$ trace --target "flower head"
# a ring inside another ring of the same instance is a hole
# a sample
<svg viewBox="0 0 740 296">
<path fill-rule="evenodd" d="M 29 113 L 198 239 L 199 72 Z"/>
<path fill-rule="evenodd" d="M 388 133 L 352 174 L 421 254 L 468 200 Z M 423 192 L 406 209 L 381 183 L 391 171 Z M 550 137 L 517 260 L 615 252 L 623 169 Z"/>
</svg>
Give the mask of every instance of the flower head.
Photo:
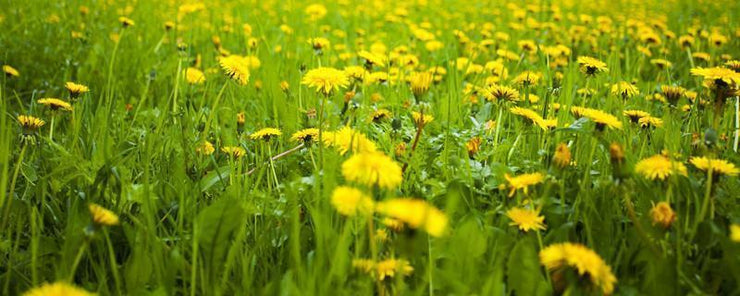
<svg viewBox="0 0 740 296">
<path fill-rule="evenodd" d="M 567 144 L 565 143 L 560 143 L 556 148 L 553 158 L 553 161 L 558 167 L 563 168 L 567 167 L 570 164 L 571 160 L 571 152 Z"/>
<path fill-rule="evenodd" d="M 683 175 L 687 175 L 687 169 L 685 165 L 679 162 L 673 161 L 661 154 L 658 154 L 639 161 L 635 166 L 635 171 L 647 178 L 653 180 L 657 179 L 664 180 L 670 176 L 676 174 Z"/>
<path fill-rule="evenodd" d="M 72 82 L 66 82 L 65 87 L 69 93 L 71 98 L 76 98 L 83 94 L 88 92 L 89 88 L 85 85 L 79 84 Z"/>
<path fill-rule="evenodd" d="M 638 123 L 641 118 L 650 116 L 650 113 L 640 110 L 624 110 L 622 115 L 629 117 L 631 122 L 636 123 Z"/>
<path fill-rule="evenodd" d="M 246 150 L 244 148 L 236 146 L 226 146 L 221 148 L 221 151 L 226 154 L 233 158 L 237 159 L 242 157 L 242 156 L 246 154 Z"/>
<path fill-rule="evenodd" d="M 16 118 L 26 134 L 30 133 L 37 130 L 38 129 L 45 124 L 45 121 L 35 117 L 27 115 L 20 115 Z"/>
<path fill-rule="evenodd" d="M 520 189 L 526 194 L 528 193 L 528 187 L 544 182 L 545 175 L 536 171 L 535 173 L 529 173 L 523 174 L 513 177 L 508 174 L 505 175 L 505 178 L 509 184 L 510 191 L 508 195 L 510 197 L 514 196 L 515 192 Z"/>
<path fill-rule="evenodd" d="M 736 176 L 740 174 L 740 170 L 734 164 L 722 159 L 715 159 L 704 157 L 693 157 L 690 159 L 690 163 L 700 170 L 707 172 L 711 170 L 712 174 L 716 176 L 723 175 L 732 176 Z"/>
<path fill-rule="evenodd" d="M 428 72 L 420 72 L 413 75 L 409 78 L 409 81 L 412 92 L 417 99 L 419 98 L 428 91 L 432 82 L 433 78 L 432 74 Z"/>
<path fill-rule="evenodd" d="M 572 243 L 561 243 L 551 245 L 541 250 L 539 256 L 541 264 L 545 266 L 547 270 L 557 275 L 561 273 L 567 268 L 571 268 L 575 270 L 579 276 L 588 278 L 593 285 L 600 288 L 603 293 L 608 295 L 612 293 L 617 280 L 610 268 L 597 253 L 580 244 Z M 562 279 L 562 276 L 553 276 L 553 278 Z"/>
<path fill-rule="evenodd" d="M 20 76 L 20 74 L 18 70 L 9 65 L 3 65 L 2 69 L 6 76 L 11 77 L 16 77 Z"/>
<path fill-rule="evenodd" d="M 412 118 L 414 123 L 418 126 L 425 126 L 430 123 L 435 119 L 432 115 L 419 112 L 413 110 L 412 114 Z"/>
<path fill-rule="evenodd" d="M 231 55 L 224 57 L 219 57 L 218 60 L 219 64 L 227 76 L 235 81 L 241 85 L 245 85 L 248 83 L 250 76 L 250 69 L 249 71 L 250 64 L 247 58 L 241 56 L 235 55 Z"/>
<path fill-rule="evenodd" d="M 309 143 L 313 142 L 318 141 L 318 137 L 319 131 L 317 128 L 305 128 L 307 129 L 300 130 L 296 132 L 291 136 L 291 140 L 297 142 Z"/>
<path fill-rule="evenodd" d="M 72 111 L 73 109 L 72 105 L 65 101 L 55 98 L 44 98 L 38 100 L 37 103 L 44 105 L 50 108 L 55 111 L 60 109 L 63 110 L 68 111 Z"/>
<path fill-rule="evenodd" d="M 580 71 L 589 76 L 593 76 L 599 73 L 604 72 L 608 72 L 608 69 L 606 63 L 594 58 L 586 56 L 579 56 L 576 62 L 578 63 Z"/>
<path fill-rule="evenodd" d="M 668 228 L 673 223 L 676 218 L 676 214 L 671 208 L 669 203 L 663 201 L 656 204 L 655 203 L 650 211 L 651 220 L 653 224 L 659 224 L 664 228 Z"/>
<path fill-rule="evenodd" d="M 483 92 L 483 96 L 489 101 L 503 100 L 508 101 L 520 101 L 520 93 L 515 89 L 507 86 L 494 84 L 486 88 Z"/>
<path fill-rule="evenodd" d="M 190 67 L 185 70 L 185 75 L 186 81 L 190 84 L 201 84 L 205 82 L 206 78 L 203 72 L 202 71 L 198 69 L 193 67 Z"/>
<path fill-rule="evenodd" d="M 364 50 L 357 52 L 358 57 L 359 57 L 365 60 L 366 64 L 367 66 L 368 64 L 368 69 L 374 65 L 380 67 L 385 67 L 386 63 L 386 58 L 380 55 Z"/>
<path fill-rule="evenodd" d="M 579 110 L 582 116 L 588 118 L 596 123 L 596 127 L 598 130 L 602 130 L 606 127 L 609 127 L 611 129 L 622 129 L 622 122 L 616 117 L 612 115 L 600 110 L 587 108 L 583 108 L 583 110 Z"/>
<path fill-rule="evenodd" d="M 718 67 L 708 68 L 692 68 L 690 71 L 691 74 L 697 76 L 702 76 L 704 79 L 706 85 L 713 89 L 718 88 L 736 88 L 740 83 L 740 73 L 739 73 L 727 68 Z"/>
<path fill-rule="evenodd" d="M 345 179 L 352 182 L 368 186 L 377 186 L 383 189 L 393 190 L 400 185 L 403 178 L 401 168 L 396 162 L 389 157 L 379 152 L 367 152 L 355 154 L 342 164 L 342 173 Z"/>
<path fill-rule="evenodd" d="M 213 145 L 213 144 L 208 141 L 203 141 L 200 145 L 196 146 L 196 150 L 195 148 L 196 153 L 200 154 L 201 155 L 210 155 L 214 153 L 215 149 Z"/>
<path fill-rule="evenodd" d="M 379 262 L 375 262 L 370 259 L 354 259 L 352 262 L 353 267 L 359 269 L 364 272 L 370 274 L 374 277 L 376 277 L 380 280 L 384 280 L 386 278 L 392 278 L 398 273 L 405 276 L 410 275 L 414 269 L 410 265 L 408 261 L 403 259 L 387 259 Z"/>
<path fill-rule="evenodd" d="M 322 137 L 325 145 L 336 148 L 340 154 L 344 155 L 349 151 L 356 153 L 369 153 L 376 152 L 377 150 L 376 144 L 359 131 L 355 130 L 348 126 L 346 126 L 335 132 L 326 132 Z"/>
<path fill-rule="evenodd" d="M 335 188 L 331 197 L 331 203 L 340 214 L 347 216 L 354 216 L 358 214 L 369 214 L 373 212 L 374 208 L 374 201 L 367 195 L 358 189 L 346 186 L 340 186 Z"/>
<path fill-rule="evenodd" d="M 734 224 L 730 225 L 730 239 L 734 242 L 740 242 L 740 224 Z"/>
<path fill-rule="evenodd" d="M 86 291 L 86 290 L 76 287 L 68 283 L 60 281 L 61 282 L 49 283 L 45 283 L 40 286 L 27 291 L 23 293 L 23 296 L 92 296 L 97 294 Z"/>
<path fill-rule="evenodd" d="M 250 135 L 250 139 L 255 140 L 269 140 L 274 137 L 278 137 L 282 135 L 282 133 L 279 129 L 275 128 L 264 128 L 255 132 Z"/>
<path fill-rule="evenodd" d="M 546 228 L 543 223 L 544 217 L 539 215 L 539 210 L 534 210 L 516 207 L 513 207 L 506 212 L 507 217 L 513 221 L 510 224 L 510 225 L 519 227 L 519 229 L 525 232 L 532 230 L 538 231 Z"/>
<path fill-rule="evenodd" d="M 376 212 L 389 217 L 400 221 L 412 228 L 424 230 L 432 236 L 437 237 L 444 235 L 448 226 L 448 218 L 444 213 L 429 203 L 421 199 L 399 198 L 394 198 L 379 202 L 376 206 Z"/>
<path fill-rule="evenodd" d="M 135 23 L 132 19 L 122 16 L 118 18 L 118 20 L 124 28 L 128 27 L 136 25 L 135 24 Z"/>
<path fill-rule="evenodd" d="M 611 89 L 611 93 L 616 96 L 620 96 L 624 99 L 631 98 L 639 94 L 639 90 L 636 86 L 631 83 L 623 81 L 621 81 L 612 85 Z"/>
<path fill-rule="evenodd" d="M 327 96 L 334 91 L 348 86 L 349 82 L 347 75 L 343 71 L 327 67 L 321 67 L 310 70 L 306 73 L 300 83 L 315 89 L 318 92 Z"/>
<path fill-rule="evenodd" d="M 88 207 L 90 213 L 94 224 L 100 226 L 113 226 L 119 224 L 119 219 L 117 215 L 110 210 L 106 209 L 99 205 L 94 203 L 90 203 Z"/>
</svg>

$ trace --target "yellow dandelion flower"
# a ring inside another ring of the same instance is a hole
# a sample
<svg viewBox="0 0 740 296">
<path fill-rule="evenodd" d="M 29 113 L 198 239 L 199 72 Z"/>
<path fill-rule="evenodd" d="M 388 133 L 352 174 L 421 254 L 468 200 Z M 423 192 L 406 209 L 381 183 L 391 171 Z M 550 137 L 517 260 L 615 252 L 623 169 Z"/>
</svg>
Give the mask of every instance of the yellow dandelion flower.
<svg viewBox="0 0 740 296">
<path fill-rule="evenodd" d="M 663 95 L 667 100 L 669 102 L 673 105 L 675 105 L 686 92 L 686 89 L 683 88 L 679 86 L 663 85 L 661 87 L 661 92 Z"/>
<path fill-rule="evenodd" d="M 312 46 L 313 49 L 318 51 L 327 50 L 329 49 L 331 45 L 330 41 L 326 38 L 322 37 L 318 37 L 314 38 L 310 38 L 306 41 Z"/>
<path fill-rule="evenodd" d="M 635 171 L 647 178 L 653 180 L 657 179 L 664 180 L 670 176 L 676 174 L 683 175 L 687 175 L 687 169 L 685 165 L 679 162 L 673 161 L 666 157 L 660 154 L 658 154 L 640 161 L 635 166 Z"/>
<path fill-rule="evenodd" d="M 609 295 L 613 292 L 617 279 L 612 272 L 610 267 L 603 260 L 598 254 L 582 245 L 574 243 L 561 243 L 548 246 L 540 251 L 539 256 L 541 264 L 545 266 L 548 271 L 558 274 L 562 272 L 566 268 L 573 268 L 581 276 L 587 277 L 593 285 L 600 288 L 604 294 Z M 556 276 L 552 277 L 558 279 L 562 279 L 565 277 Z"/>
<path fill-rule="evenodd" d="M 372 153 L 377 151 L 377 147 L 375 143 L 362 133 L 353 129 L 348 126 L 346 126 L 335 132 L 327 132 L 322 135 L 323 140 L 325 145 L 336 148 L 339 153 L 343 155 L 350 151 L 354 153 Z"/>
<path fill-rule="evenodd" d="M 368 65 L 368 69 L 374 65 L 380 67 L 385 67 L 386 65 L 386 58 L 383 56 L 364 50 L 357 52 L 358 57 L 359 57 L 365 60 L 366 65 Z"/>
<path fill-rule="evenodd" d="M 664 201 L 654 204 L 650 211 L 650 215 L 653 224 L 659 224 L 664 228 L 668 228 L 675 221 L 676 217 L 675 213 L 670 206 L 670 204 Z"/>
<path fill-rule="evenodd" d="M 620 96 L 624 99 L 631 98 L 640 94 L 639 89 L 634 85 L 628 82 L 621 81 L 611 86 L 611 94 L 616 96 Z"/>
<path fill-rule="evenodd" d="M 530 71 L 525 71 L 514 77 L 516 78 L 512 79 L 512 83 L 522 86 L 533 86 L 538 84 L 538 83 L 542 78 L 542 74 L 538 72 Z"/>
<path fill-rule="evenodd" d="M 104 208 L 98 204 L 92 203 L 87 206 L 92 217 L 93 223 L 100 226 L 113 226 L 119 224 L 119 218 L 116 214 L 109 210 Z"/>
<path fill-rule="evenodd" d="M 376 207 L 376 212 L 389 217 L 400 221 L 412 228 L 424 230 L 432 236 L 439 237 L 446 233 L 449 221 L 447 216 L 441 211 L 429 203 L 421 199 L 399 198 L 393 198 L 378 203 Z"/>
<path fill-rule="evenodd" d="M 576 61 L 579 66 L 580 71 L 585 74 L 589 76 L 593 76 L 599 73 L 604 72 L 608 72 L 608 69 L 606 63 L 592 57 L 586 56 L 579 56 Z"/>
<path fill-rule="evenodd" d="M 19 71 L 17 70 L 13 67 L 9 65 L 3 65 L 3 67 L 2 68 L 4 73 L 9 77 L 19 77 L 20 75 Z"/>
<path fill-rule="evenodd" d="M 204 155 L 210 155 L 214 153 L 215 151 L 213 144 L 208 141 L 203 141 L 200 145 L 196 146 L 195 150 L 197 154 Z"/>
<path fill-rule="evenodd" d="M 631 122 L 636 123 L 638 122 L 640 118 L 651 116 L 650 113 L 640 110 L 633 110 L 629 109 L 631 110 L 624 110 L 623 113 L 624 116 L 629 117 Z"/>
<path fill-rule="evenodd" d="M 390 190 L 394 189 L 400 185 L 402 181 L 402 171 L 400 166 L 393 160 L 389 157 L 379 152 L 368 152 L 366 153 L 359 153 L 354 155 L 345 161 L 342 165 L 342 174 L 347 181 L 368 186 L 377 186 L 381 188 Z"/>
<path fill-rule="evenodd" d="M 732 87 L 737 86 L 740 82 L 740 73 L 734 71 L 730 69 L 721 67 L 705 68 L 697 67 L 699 68 L 692 68 L 690 71 L 691 74 L 697 76 L 702 76 L 706 82 L 708 82 L 711 87 Z"/>
<path fill-rule="evenodd" d="M 534 210 L 516 207 L 513 207 L 506 212 L 506 216 L 513 221 L 509 224 L 513 226 L 518 226 L 521 231 L 527 232 L 531 230 L 539 231 L 540 230 L 544 230 L 546 227 L 543 222 L 545 217 L 539 215 L 539 210 Z"/>
<path fill-rule="evenodd" d="M 420 72 L 412 75 L 409 79 L 409 81 L 412 92 L 417 99 L 419 98 L 428 91 L 433 80 L 433 75 L 428 72 Z"/>
<path fill-rule="evenodd" d="M 651 59 L 650 62 L 653 65 L 662 70 L 663 69 L 671 68 L 672 67 L 672 63 L 670 61 L 663 59 Z"/>
<path fill-rule="evenodd" d="M 553 157 L 553 161 L 558 167 L 563 168 L 567 167 L 570 164 L 571 160 L 571 152 L 568 146 L 564 143 L 560 143 L 556 148 L 556 150 Z"/>
<path fill-rule="evenodd" d="M 327 13 L 327 9 L 324 5 L 320 4 L 311 4 L 306 7 L 304 12 L 308 15 L 311 20 L 318 20 L 324 17 Z"/>
<path fill-rule="evenodd" d="M 723 175 L 732 176 L 736 176 L 740 174 L 740 170 L 733 164 L 725 160 L 719 159 L 713 159 L 705 157 L 693 157 L 690 159 L 690 163 L 700 170 L 707 172 L 711 170 L 712 174 L 716 176 Z"/>
<path fill-rule="evenodd" d="M 334 68 L 320 67 L 308 71 L 304 76 L 301 83 L 315 89 L 317 91 L 327 96 L 337 89 L 346 87 L 350 84 L 347 75 L 342 71 Z"/>
<path fill-rule="evenodd" d="M 474 137 L 472 138 L 466 142 L 466 148 L 470 157 L 472 157 L 479 151 L 482 140 L 480 137 Z"/>
<path fill-rule="evenodd" d="M 282 135 L 282 133 L 279 129 L 275 128 L 264 128 L 255 132 L 250 135 L 250 139 L 255 140 L 269 140 L 274 137 L 278 137 Z"/>
<path fill-rule="evenodd" d="M 369 119 L 372 122 L 380 122 L 385 119 L 389 118 L 393 115 L 392 114 L 388 109 L 379 109 L 375 110 L 370 114 Z"/>
<path fill-rule="evenodd" d="M 118 20 L 124 28 L 128 27 L 136 25 L 135 24 L 135 23 L 132 19 L 122 16 L 118 18 Z"/>
<path fill-rule="evenodd" d="M 318 137 L 319 131 L 317 128 L 308 128 L 306 129 L 300 130 L 296 132 L 291 136 L 291 140 L 297 142 L 308 143 L 318 141 Z"/>
<path fill-rule="evenodd" d="M 418 126 L 425 126 L 430 123 L 435 119 L 432 115 L 424 113 L 424 114 L 421 113 L 413 110 L 412 114 L 412 118 L 414 123 Z"/>
<path fill-rule="evenodd" d="M 24 296 L 92 296 L 97 294 L 89 292 L 81 288 L 77 287 L 65 282 L 61 282 L 49 283 L 45 283 L 40 286 L 27 291 L 22 294 Z"/>
<path fill-rule="evenodd" d="M 186 81 L 190 84 L 201 84 L 205 82 L 206 80 L 205 74 L 200 70 L 196 68 L 192 67 L 190 67 L 185 70 L 185 75 Z"/>
<path fill-rule="evenodd" d="M 740 224 L 734 224 L 730 225 L 730 239 L 734 242 L 740 242 Z"/>
<path fill-rule="evenodd" d="M 659 118 L 651 116 L 646 116 L 639 119 L 638 122 L 639 125 L 644 128 L 658 127 L 662 127 L 663 125 L 663 120 Z"/>
<path fill-rule="evenodd" d="M 379 262 L 375 262 L 371 259 L 355 259 L 351 262 L 353 267 L 361 270 L 362 272 L 370 274 L 374 277 L 376 277 L 380 280 L 384 280 L 386 277 L 391 278 L 395 276 L 398 273 L 404 276 L 410 275 L 414 270 L 407 260 L 399 259 L 387 259 Z"/>
<path fill-rule="evenodd" d="M 517 107 L 513 107 L 508 110 L 513 114 L 521 116 L 530 120 L 536 125 L 545 130 L 557 126 L 557 119 L 547 120 L 543 118 L 535 111 L 527 108 Z"/>
<path fill-rule="evenodd" d="M 250 66 L 249 61 L 244 57 L 236 55 L 229 55 L 225 57 L 219 57 L 218 60 L 220 66 L 227 76 L 235 81 L 241 85 L 245 85 L 249 82 L 250 74 L 249 68 Z"/>
<path fill-rule="evenodd" d="M 510 190 L 508 196 L 513 197 L 516 191 L 520 189 L 525 193 L 523 194 L 528 194 L 528 188 L 543 182 L 545 178 L 544 174 L 538 172 L 534 173 L 529 173 L 516 176 L 512 178 L 509 174 L 505 174 L 505 178 L 509 185 Z"/>
<path fill-rule="evenodd" d="M 88 92 L 89 88 L 85 85 L 79 84 L 72 82 L 65 82 L 65 87 L 69 93 L 71 98 L 76 98 L 83 94 Z"/>
<path fill-rule="evenodd" d="M 374 208 L 374 200 L 360 190 L 355 188 L 344 186 L 335 187 L 331 197 L 331 205 L 341 214 L 347 216 L 354 216 L 358 214 L 369 214 L 373 212 Z"/>
<path fill-rule="evenodd" d="M 616 117 L 600 110 L 585 108 L 583 110 L 579 110 L 582 114 L 582 116 L 590 119 L 595 122 L 597 130 L 602 130 L 606 127 L 609 127 L 611 129 L 622 129 L 622 122 Z"/>
<path fill-rule="evenodd" d="M 73 109 L 72 105 L 65 101 L 55 98 L 42 98 L 37 101 L 37 103 L 44 105 L 50 108 L 55 111 L 60 109 L 63 110 L 68 111 L 72 111 Z"/>
<path fill-rule="evenodd" d="M 242 157 L 242 156 L 246 154 L 246 150 L 241 147 L 235 146 L 226 146 L 221 148 L 221 151 L 226 154 L 233 158 L 237 159 Z"/>
<path fill-rule="evenodd" d="M 499 85 L 492 85 L 486 88 L 485 88 L 483 92 L 483 96 L 489 101 L 501 100 L 512 101 L 520 101 L 520 93 L 515 89 L 507 86 Z"/>
<path fill-rule="evenodd" d="M 27 115 L 20 115 L 16 118 L 24 131 L 24 133 L 29 133 L 38 129 L 45 124 L 45 121 L 35 117 Z"/>
</svg>

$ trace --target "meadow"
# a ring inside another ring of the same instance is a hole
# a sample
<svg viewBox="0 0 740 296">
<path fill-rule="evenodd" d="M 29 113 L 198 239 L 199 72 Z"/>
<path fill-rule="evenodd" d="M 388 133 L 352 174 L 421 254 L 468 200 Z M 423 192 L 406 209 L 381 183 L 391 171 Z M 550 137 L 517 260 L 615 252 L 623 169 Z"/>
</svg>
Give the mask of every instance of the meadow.
<svg viewBox="0 0 740 296">
<path fill-rule="evenodd" d="M 740 2 L 723 0 L 525 1 L 420 0 L 402 1 L 230 1 L 6 0 L 0 10 L 0 268 L 0 295 L 709 295 L 740 295 L 740 153 Z"/>
</svg>

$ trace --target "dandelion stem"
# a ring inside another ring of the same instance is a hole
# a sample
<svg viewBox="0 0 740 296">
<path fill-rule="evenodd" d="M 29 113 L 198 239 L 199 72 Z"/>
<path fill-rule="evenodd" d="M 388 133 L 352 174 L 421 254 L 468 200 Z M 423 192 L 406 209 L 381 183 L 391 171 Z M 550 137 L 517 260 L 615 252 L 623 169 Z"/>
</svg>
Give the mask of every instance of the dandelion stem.
<svg viewBox="0 0 740 296">
<path fill-rule="evenodd" d="M 707 181 L 704 199 L 702 203 L 702 206 L 700 211 L 699 216 L 695 223 L 692 233 L 691 238 L 692 240 L 697 231 L 700 223 L 703 222 L 710 202 L 713 183 L 713 171 L 711 165 L 707 171 Z"/>
<path fill-rule="evenodd" d="M 68 282 L 72 282 L 74 278 L 76 270 L 81 260 L 83 255 L 87 248 L 89 243 L 89 241 L 86 237 L 83 243 L 80 247 L 77 253 L 69 273 Z"/>
<path fill-rule="evenodd" d="M 12 201 L 13 195 L 14 190 L 18 175 L 19 175 L 20 168 L 24 159 L 25 154 L 28 145 L 25 141 L 19 154 L 11 181 L 9 189 L 9 194 L 3 196 L 7 196 L 8 200 L 8 205 L 5 205 L 5 201 L 4 199 L 0 205 L 5 206 L 5 210 L 4 210 L 2 227 L 0 229 L 6 229 L 6 224 L 10 215 L 9 214 Z"/>
</svg>

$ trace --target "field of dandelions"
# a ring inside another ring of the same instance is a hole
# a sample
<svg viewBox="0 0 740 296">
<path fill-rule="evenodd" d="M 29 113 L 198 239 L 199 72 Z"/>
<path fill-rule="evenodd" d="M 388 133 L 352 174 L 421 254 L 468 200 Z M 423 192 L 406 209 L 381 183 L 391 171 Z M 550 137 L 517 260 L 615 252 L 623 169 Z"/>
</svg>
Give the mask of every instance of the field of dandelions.
<svg viewBox="0 0 740 296">
<path fill-rule="evenodd" d="M 7 1 L 0 13 L 0 295 L 740 295 L 740 105 L 740 3 L 726 0 L 522 1 L 419 0 L 405 1 L 120 1 Z"/>
</svg>

